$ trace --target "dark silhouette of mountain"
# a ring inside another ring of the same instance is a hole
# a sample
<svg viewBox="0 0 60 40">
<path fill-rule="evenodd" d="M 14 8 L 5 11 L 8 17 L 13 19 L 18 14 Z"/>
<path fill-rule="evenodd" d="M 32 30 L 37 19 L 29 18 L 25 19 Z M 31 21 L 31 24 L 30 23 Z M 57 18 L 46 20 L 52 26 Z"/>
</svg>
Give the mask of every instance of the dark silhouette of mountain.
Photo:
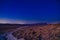
<svg viewBox="0 0 60 40">
<path fill-rule="evenodd" d="M 0 27 L 6 27 L 10 26 L 8 27 L 15 26 L 15 27 L 18 26 L 16 27 L 25 26 L 32 26 L 43 25 L 47 25 L 47 23 L 36 23 L 34 24 L 0 24 Z"/>
</svg>

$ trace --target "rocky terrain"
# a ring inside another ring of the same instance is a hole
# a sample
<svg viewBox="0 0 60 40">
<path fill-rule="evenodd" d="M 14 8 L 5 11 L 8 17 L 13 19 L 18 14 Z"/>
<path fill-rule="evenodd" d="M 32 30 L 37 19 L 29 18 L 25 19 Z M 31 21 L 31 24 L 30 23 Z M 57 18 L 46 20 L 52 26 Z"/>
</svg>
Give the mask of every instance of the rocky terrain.
<svg viewBox="0 0 60 40">
<path fill-rule="evenodd" d="M 35 24 L 31 25 L 33 24 L 30 24 L 26 25 L 28 24 L 24 25 L 18 25 L 14 24 L 16 25 L 5 25 L 6 27 L 5 28 L 3 27 L 0 28 L 0 33 L 11 32 L 12 32 L 12 35 L 18 39 L 21 39 L 22 38 L 26 40 L 60 40 L 60 24 Z M 0 26 L 2 26 L 1 24 Z M 17 26 L 18 26 L 18 27 L 17 28 Z"/>
<path fill-rule="evenodd" d="M 25 38 L 27 40 L 60 40 L 60 24 L 49 24 L 45 25 L 37 25 L 28 27 L 27 25 L 27 27 L 23 27 L 20 29 L 14 32 L 13 33 L 14 36 L 19 39 L 21 38 Z"/>
</svg>

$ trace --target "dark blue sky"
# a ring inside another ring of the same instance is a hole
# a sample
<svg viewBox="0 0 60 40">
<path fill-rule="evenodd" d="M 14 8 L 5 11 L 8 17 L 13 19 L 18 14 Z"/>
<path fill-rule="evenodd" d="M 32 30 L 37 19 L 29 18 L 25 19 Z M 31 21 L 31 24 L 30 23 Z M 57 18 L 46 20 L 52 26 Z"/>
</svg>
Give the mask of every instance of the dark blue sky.
<svg viewBox="0 0 60 40">
<path fill-rule="evenodd" d="M 6 19 L 4 18 L 11 19 L 20 20 L 33 21 L 44 21 L 48 22 L 53 21 L 60 21 L 60 0 L 0 0 L 0 19 L 3 19 L 1 18 Z"/>
</svg>

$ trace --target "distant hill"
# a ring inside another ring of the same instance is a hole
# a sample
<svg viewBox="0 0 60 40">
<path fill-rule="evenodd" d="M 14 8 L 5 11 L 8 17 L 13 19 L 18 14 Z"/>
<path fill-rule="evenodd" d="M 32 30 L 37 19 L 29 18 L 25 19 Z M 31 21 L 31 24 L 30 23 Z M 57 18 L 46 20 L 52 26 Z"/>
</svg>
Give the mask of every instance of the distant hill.
<svg viewBox="0 0 60 40">
<path fill-rule="evenodd" d="M 47 23 L 37 23 L 33 24 L 0 24 L 1 27 L 10 26 L 33 26 L 36 25 L 34 26 L 39 25 L 47 25 Z"/>
</svg>

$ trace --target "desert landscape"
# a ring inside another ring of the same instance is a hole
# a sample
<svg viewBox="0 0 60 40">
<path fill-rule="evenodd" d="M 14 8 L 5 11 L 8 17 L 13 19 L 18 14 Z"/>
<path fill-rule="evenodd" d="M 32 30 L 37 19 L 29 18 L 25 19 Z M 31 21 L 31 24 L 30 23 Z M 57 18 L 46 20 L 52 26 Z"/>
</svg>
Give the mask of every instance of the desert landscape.
<svg viewBox="0 0 60 40">
<path fill-rule="evenodd" d="M 59 23 L 57 24 L 50 24 L 42 23 L 44 24 L 37 23 L 39 24 L 27 24 L 21 25 L 17 24 L 13 25 L 15 24 L 7 24 L 3 25 L 5 26 L 5 28 L 3 27 L 0 28 L 0 33 L 4 33 L 2 34 L 6 33 L 11 32 L 12 35 L 16 38 L 18 39 L 16 40 L 20 39 L 19 40 L 22 38 L 25 40 L 60 40 L 60 24 Z M 0 26 L 4 26 L 2 25 L 0 25 Z"/>
</svg>

